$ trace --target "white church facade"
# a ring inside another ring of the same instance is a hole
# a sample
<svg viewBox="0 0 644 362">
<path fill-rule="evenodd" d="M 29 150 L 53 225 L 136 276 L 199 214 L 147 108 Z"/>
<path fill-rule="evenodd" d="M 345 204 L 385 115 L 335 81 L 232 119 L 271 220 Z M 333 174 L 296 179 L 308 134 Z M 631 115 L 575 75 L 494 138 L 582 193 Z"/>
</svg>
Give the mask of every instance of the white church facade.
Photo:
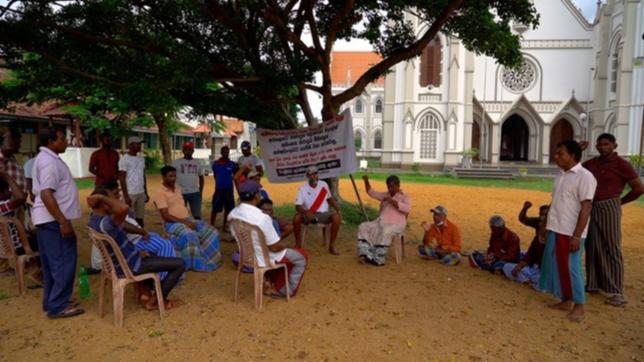
<svg viewBox="0 0 644 362">
<path fill-rule="evenodd" d="M 383 167 L 408 168 L 415 165 L 423 169 L 439 169 L 460 164 L 465 150 L 477 149 L 479 161 L 491 164 L 522 164 L 547 165 L 553 162 L 553 151 L 557 143 L 568 138 L 593 140 L 599 133 L 610 132 L 617 136 L 620 155 L 638 155 L 644 105 L 644 5 L 641 0 L 609 0 L 607 4 L 599 5 L 595 20 L 589 23 L 570 0 L 535 0 L 535 6 L 541 15 L 539 28 L 533 30 L 516 23 L 511 29 L 522 36 L 521 45 L 525 62 L 520 70 L 508 69 L 496 63 L 494 59 L 467 51 L 458 39 L 439 34 L 419 57 L 396 65 L 384 79 L 384 107 L 381 114 L 374 112 L 357 117 L 355 104 L 363 103 L 374 109 L 375 101 L 382 98 L 376 83 L 361 96 L 343 106 L 353 108 L 356 132 L 361 132 L 368 126 L 371 133 L 365 133 L 373 145 L 373 130 L 378 129 L 382 138 L 378 153 Z M 417 26 L 417 34 L 423 34 L 426 29 Z M 418 25 L 418 20 L 409 14 L 409 20 Z"/>
</svg>

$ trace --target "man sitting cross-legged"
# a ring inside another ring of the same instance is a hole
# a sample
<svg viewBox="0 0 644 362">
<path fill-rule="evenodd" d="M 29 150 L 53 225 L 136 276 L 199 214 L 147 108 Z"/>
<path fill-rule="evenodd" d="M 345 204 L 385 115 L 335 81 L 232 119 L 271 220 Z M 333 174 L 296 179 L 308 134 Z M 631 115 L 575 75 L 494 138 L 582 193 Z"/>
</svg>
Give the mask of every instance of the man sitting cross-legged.
<svg viewBox="0 0 644 362">
<path fill-rule="evenodd" d="M 156 256 L 141 256 L 134 246 L 128 239 L 123 227 L 129 208 L 127 204 L 114 198 L 109 197 L 107 191 L 98 189 L 86 200 L 92 211 L 89 222 L 89 226 L 96 231 L 110 236 L 118 245 L 131 271 L 136 275 L 147 273 L 165 272 L 169 274 L 161 281 L 161 286 L 165 307 L 169 309 L 178 306 L 181 302 L 177 300 L 168 300 L 169 293 L 175 286 L 184 272 L 184 267 L 182 259 Z M 146 309 L 153 309 L 158 307 L 156 298 L 147 298 Z M 122 276 L 122 270 L 115 255 L 111 253 L 112 259 L 116 267 L 117 274 Z M 149 289 L 154 287 L 148 285 Z"/>
<path fill-rule="evenodd" d="M 266 244 L 269 251 L 269 257 L 275 264 L 286 264 L 288 268 L 288 280 L 291 296 L 295 295 L 301 283 L 308 261 L 308 254 L 303 249 L 295 248 L 296 249 L 287 248 L 284 242 L 280 241 L 280 237 L 275 229 L 271 218 L 260 210 L 257 206 L 261 200 L 260 191 L 260 185 L 254 181 L 250 180 L 243 182 L 240 186 L 239 191 L 241 204 L 230 212 L 228 220 L 240 220 L 256 226 L 260 228 L 264 235 Z M 281 270 L 267 274 L 274 286 L 275 290 L 272 295 L 276 297 L 286 297 L 286 282 L 284 274 Z M 253 243 L 258 266 L 264 266 L 267 264 L 263 257 L 261 245 L 259 243 L 259 236 L 252 232 Z M 236 239 L 234 230 L 231 231 Z"/>
<path fill-rule="evenodd" d="M 126 233 L 128 239 L 134 246 L 139 251 L 162 257 L 176 257 L 176 253 L 173 246 L 172 242 L 163 238 L 159 234 L 152 232 L 148 232 L 142 228 L 140 226 L 135 219 L 133 213 L 129 212 L 122 226 L 123 231 Z M 117 182 L 113 181 L 109 181 L 102 186 L 97 187 L 97 189 L 104 189 L 111 198 L 120 200 L 121 196 L 119 187 Z M 101 269 L 101 255 L 97 248 L 93 246 L 92 251 L 92 268 Z M 161 281 L 167 276 L 167 272 L 160 272 Z"/>
<path fill-rule="evenodd" d="M 153 198 L 154 203 L 159 210 L 162 218 L 165 223 L 165 230 L 171 237 L 178 254 L 184 261 L 186 269 L 205 272 L 212 271 L 218 268 L 221 257 L 219 246 L 220 241 L 218 231 L 201 220 L 192 219 L 185 205 L 180 186 L 176 185 L 176 169 L 171 166 L 166 166 L 161 169 L 163 183 Z"/>
<path fill-rule="evenodd" d="M 302 236 L 301 234 L 302 224 L 314 224 L 319 223 L 331 225 L 331 231 L 329 248 L 329 252 L 334 255 L 339 255 L 335 248 L 335 243 L 342 219 L 340 207 L 331 194 L 330 190 L 326 182 L 318 179 L 318 170 L 316 166 L 308 166 L 306 173 L 308 182 L 300 187 L 295 203 L 296 213 L 293 220 L 294 230 L 296 242 L 296 247 L 300 248 L 302 244 Z M 329 210 L 329 204 L 335 209 L 335 213 Z"/>
<path fill-rule="evenodd" d="M 475 251 L 470 255 L 470 265 L 473 267 L 494 272 L 501 271 L 504 265 L 509 262 L 514 263 L 518 262 L 520 254 L 520 239 L 516 234 L 506 227 L 504 219 L 500 215 L 496 215 L 491 218 L 489 222 L 491 233 L 490 235 L 489 246 L 486 253 Z"/>
<path fill-rule="evenodd" d="M 438 259 L 441 264 L 453 266 L 458 264 L 461 259 L 461 246 L 462 240 L 458 226 L 447 219 L 447 209 L 440 205 L 430 210 L 433 214 L 433 220 L 435 222 L 431 225 L 424 220 L 421 225 L 425 231 L 423 241 L 423 245 L 419 246 L 419 253 L 424 256 L 430 259 Z M 432 246 L 432 241 L 436 241 L 436 247 Z"/>
<path fill-rule="evenodd" d="M 535 236 L 529 247 L 527 252 L 523 257 L 519 263 L 506 263 L 502 269 L 506 277 L 512 280 L 523 283 L 530 283 L 534 289 L 539 290 L 540 270 L 544 247 L 545 249 L 546 229 L 547 216 L 550 205 L 542 205 L 539 209 L 539 217 L 527 217 L 527 211 L 532 206 L 532 202 L 526 201 L 520 213 L 519 218 L 520 222 L 525 225 L 535 229 Z"/>
</svg>

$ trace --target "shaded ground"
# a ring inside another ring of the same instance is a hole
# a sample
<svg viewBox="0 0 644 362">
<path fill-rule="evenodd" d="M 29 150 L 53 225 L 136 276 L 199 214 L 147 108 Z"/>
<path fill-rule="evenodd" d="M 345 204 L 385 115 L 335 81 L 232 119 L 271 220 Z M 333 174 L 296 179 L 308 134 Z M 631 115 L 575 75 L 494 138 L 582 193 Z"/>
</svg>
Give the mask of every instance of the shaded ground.
<svg viewBox="0 0 644 362">
<path fill-rule="evenodd" d="M 547 202 L 550 196 L 546 192 L 422 184 L 403 184 L 403 189 L 411 195 L 414 204 L 408 232 L 407 257 L 402 265 L 389 264 L 382 268 L 359 266 L 354 258 L 355 228 L 343 227 L 339 240 L 340 258 L 324 253 L 320 235 L 313 235 L 305 245 L 313 255 L 299 295 L 289 303 L 279 300 L 264 300 L 264 310 L 257 312 L 253 309 L 252 276 L 242 278 L 241 297 L 237 303 L 232 302 L 233 265 L 228 261 L 235 244 L 222 242 L 226 262 L 219 271 L 208 274 L 188 273 L 186 281 L 172 293 L 188 303 L 170 312 L 163 322 L 158 315 L 141 309 L 133 302 L 130 291 L 126 297 L 125 327 L 120 330 L 113 327 L 111 313 L 100 319 L 96 311 L 96 296 L 82 302 L 88 313 L 75 319 L 50 321 L 40 312 L 40 290 L 29 290 L 25 297 L 17 296 L 14 278 L 0 276 L 0 293 L 8 298 L 0 300 L 0 360 L 79 360 L 108 359 L 113 360 L 190 359 L 195 360 L 337 360 L 581 360 L 613 361 L 644 360 L 644 207 L 626 206 L 623 225 L 628 307 L 621 309 L 605 306 L 601 297 L 589 296 L 586 321 L 580 325 L 569 323 L 561 313 L 544 308 L 551 298 L 527 287 L 468 267 L 466 263 L 450 268 L 417 258 L 414 251 L 421 234 L 419 225 L 428 215 L 429 208 L 441 203 L 449 209 L 450 219 L 461 226 L 466 250 L 485 247 L 487 236 L 486 220 L 491 214 L 500 213 L 521 237 L 524 250 L 533 236 L 527 228 L 519 226 L 516 216 L 524 200 L 529 199 L 536 205 Z M 294 202 L 297 185 L 265 185 L 277 204 Z M 80 262 L 88 263 L 89 247 L 84 221 L 74 223 L 79 236 Z M 349 180 L 341 180 L 342 196 L 349 200 L 355 199 Z M 153 230 L 161 227 L 156 214 L 148 207 L 147 223 Z M 156 176 L 148 180 L 153 190 L 160 181 Z M 98 277 L 91 277 L 93 292 L 97 289 Z M 212 194 L 212 183 L 209 179 L 205 195 Z M 384 189 L 384 183 L 374 180 L 374 187 Z M 82 190 L 83 198 L 90 192 Z"/>
</svg>

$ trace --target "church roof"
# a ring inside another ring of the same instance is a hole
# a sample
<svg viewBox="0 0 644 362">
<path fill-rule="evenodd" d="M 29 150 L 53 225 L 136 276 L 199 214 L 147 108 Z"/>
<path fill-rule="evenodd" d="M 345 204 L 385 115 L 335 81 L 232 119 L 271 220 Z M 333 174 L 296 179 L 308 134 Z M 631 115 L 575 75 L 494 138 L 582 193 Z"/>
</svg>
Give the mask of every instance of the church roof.
<svg viewBox="0 0 644 362">
<path fill-rule="evenodd" d="M 382 60 L 382 57 L 377 53 L 369 51 L 334 51 L 331 56 L 331 79 L 333 85 L 342 86 L 348 86 L 354 84 L 359 77 L 363 75 L 369 68 Z M 384 86 L 384 78 L 380 76 L 374 83 L 381 86 Z"/>
</svg>

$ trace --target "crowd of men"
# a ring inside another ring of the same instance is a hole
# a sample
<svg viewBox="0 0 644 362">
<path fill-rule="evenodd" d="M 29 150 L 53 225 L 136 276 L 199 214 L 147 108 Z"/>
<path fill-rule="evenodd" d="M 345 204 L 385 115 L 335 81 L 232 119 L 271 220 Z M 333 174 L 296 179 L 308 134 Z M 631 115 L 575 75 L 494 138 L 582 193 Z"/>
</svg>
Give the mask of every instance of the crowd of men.
<svg viewBox="0 0 644 362">
<path fill-rule="evenodd" d="M 184 142 L 183 157 L 161 169 L 162 183 L 153 196 L 149 196 L 140 137 L 128 137 L 127 152 L 121 157 L 113 147 L 111 137 L 105 134 L 101 136 L 101 148 L 92 154 L 88 168 L 95 176 L 95 189 L 86 201 L 91 210 L 88 227 L 114 238 L 133 274 L 158 272 L 162 281 L 163 300 L 166 308 L 176 307 L 183 302 L 167 298 L 186 271 L 211 272 L 221 266 L 220 233 L 228 232 L 228 220 L 241 220 L 259 227 L 263 234 L 270 261 L 265 260 L 261 252 L 256 253 L 256 266 L 272 263 L 288 265 L 288 277 L 282 273 L 268 274 L 265 282 L 267 294 L 278 299 L 297 292 L 308 264 L 308 254 L 301 246 L 304 225 L 325 224 L 329 237 L 328 253 L 339 256 L 336 241 L 342 222 L 341 208 L 314 165 L 306 169 L 306 181 L 298 190 L 292 222 L 274 216 L 272 202 L 260 183 L 264 168 L 246 140 L 241 145 L 243 156 L 236 162 L 230 160 L 230 149 L 225 145 L 211 166 L 214 173 L 215 185 L 209 222 L 202 220 L 204 171 L 194 156 L 194 143 Z M 522 253 L 519 236 L 509 229 L 501 214 L 489 218 L 490 236 L 488 250 L 466 253 L 461 250 L 462 239 L 458 225 L 448 218 L 448 208 L 439 205 L 431 209 L 432 222 L 423 222 L 424 237 L 418 251 L 421 257 L 450 266 L 456 266 L 466 254 L 472 267 L 504 275 L 511 280 L 529 284 L 537 290 L 551 293 L 561 301 L 552 308 L 564 310 L 571 321 L 583 320 L 586 292 L 606 294 L 608 305 L 621 306 L 628 304 L 624 294 L 624 269 L 621 248 L 621 206 L 638 198 L 644 191 L 641 180 L 631 165 L 615 152 L 617 146 L 614 136 L 602 133 L 596 140 L 598 156 L 581 163 L 583 144 L 570 140 L 557 145 L 555 159 L 561 171 L 555 178 L 551 204 L 539 206 L 539 216 L 527 217 L 533 203 L 526 201 L 518 216 L 521 223 L 534 229 L 535 235 L 526 252 Z M 64 129 L 50 128 L 41 131 L 39 153 L 22 167 L 14 157 L 20 148 L 21 134 L 11 127 L 0 134 L 0 215 L 14 217 L 28 230 L 28 243 L 23 242 L 15 225 L 9 228 L 12 245 L 18 253 L 40 252 L 40 258 L 30 267 L 29 278 L 43 286 L 43 309 L 50 318 L 72 317 L 84 312 L 72 295 L 77 263 L 77 240 L 72 221 L 82 217 L 79 194 L 70 170 L 59 156 L 67 147 Z M 365 174 L 363 178 L 366 193 L 381 204 L 378 219 L 359 225 L 357 240 L 358 261 L 363 264 L 384 265 L 393 239 L 404 234 L 412 204 L 410 197 L 402 191 L 399 177 L 391 176 L 386 179 L 387 191 L 376 191 Z M 164 235 L 146 231 L 145 208 L 150 200 L 158 211 L 163 223 Z M 141 304 L 148 309 L 158 308 L 150 285 L 142 285 Z M 92 249 L 90 274 L 100 272 L 104 261 L 97 248 Z M 257 251 L 261 250 L 259 235 L 252 234 L 252 240 Z M 285 240 L 293 232 L 295 246 L 291 249 Z M 224 213 L 220 229 L 215 228 L 217 214 Z M 120 274 L 123 267 L 111 253 L 112 260 Z M 586 274 L 582 269 L 582 253 L 586 249 Z M 244 270 L 252 273 L 252 266 L 245 265 Z M 239 263 L 238 250 L 232 260 Z M 631 190 L 622 196 L 627 183 Z M 29 198 L 33 205 L 27 208 Z"/>
</svg>

